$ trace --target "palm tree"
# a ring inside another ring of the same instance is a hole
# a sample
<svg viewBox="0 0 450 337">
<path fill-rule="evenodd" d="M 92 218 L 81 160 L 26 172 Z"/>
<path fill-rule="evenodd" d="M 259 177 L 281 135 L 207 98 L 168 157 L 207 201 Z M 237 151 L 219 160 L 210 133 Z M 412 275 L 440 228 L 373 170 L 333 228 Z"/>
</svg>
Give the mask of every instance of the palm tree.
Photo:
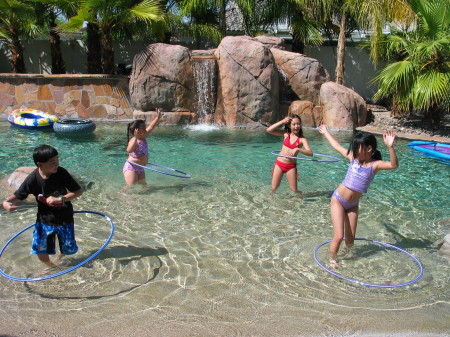
<svg viewBox="0 0 450 337">
<path fill-rule="evenodd" d="M 26 69 L 24 59 L 24 49 L 20 39 L 24 36 L 28 38 L 34 36 L 38 31 L 38 27 L 33 23 L 35 22 L 34 11 L 32 7 L 22 1 L 14 0 L 0 0 L 0 37 L 6 40 L 11 54 L 10 61 L 13 73 L 26 73 Z"/>
<path fill-rule="evenodd" d="M 394 113 L 404 115 L 412 110 L 423 114 L 426 120 L 437 126 L 440 122 L 440 115 L 450 112 L 450 11 L 448 0 L 407 0 L 418 19 L 413 31 L 393 31 L 385 40 L 381 42 L 388 58 L 396 57 L 397 61 L 390 64 L 381 71 L 374 81 L 380 85 L 374 99 L 379 99 L 392 96 Z"/>
<path fill-rule="evenodd" d="M 264 0 L 264 7 L 265 9 L 261 16 L 269 24 L 276 24 L 285 22 L 292 27 L 292 52 L 304 53 L 305 44 L 320 45 L 323 41 L 323 37 L 319 30 L 319 27 L 329 11 L 329 0 Z"/>
<path fill-rule="evenodd" d="M 377 64 L 380 55 L 379 42 L 383 36 L 382 26 L 387 22 L 401 24 L 408 26 L 413 22 L 414 14 L 409 5 L 407 0 L 345 0 L 345 9 L 354 15 L 358 24 L 361 29 L 365 29 L 371 32 L 370 41 L 370 54 L 374 63 Z"/>
<path fill-rule="evenodd" d="M 164 15 L 157 0 L 143 0 L 139 1 L 133 0 L 80 0 L 77 14 L 69 19 L 69 22 L 60 28 L 70 30 L 82 29 L 84 22 L 88 22 L 88 29 L 92 29 L 95 31 L 98 27 L 98 32 L 101 39 L 100 43 L 95 46 L 89 46 L 89 48 L 96 48 L 101 50 L 102 73 L 109 74 L 114 74 L 115 71 L 113 41 L 112 37 L 115 31 L 122 29 L 125 23 L 133 24 L 139 22 L 143 24 L 147 24 L 153 21 L 162 20 Z"/>
<path fill-rule="evenodd" d="M 49 29 L 49 37 L 51 56 L 52 64 L 51 69 L 53 74 L 63 74 L 66 72 L 65 65 L 61 49 L 61 38 L 58 28 L 58 17 L 68 17 L 75 14 L 75 2 L 67 0 L 31 0 L 35 2 L 34 6 L 36 13 L 37 22 L 39 25 Z"/>
</svg>

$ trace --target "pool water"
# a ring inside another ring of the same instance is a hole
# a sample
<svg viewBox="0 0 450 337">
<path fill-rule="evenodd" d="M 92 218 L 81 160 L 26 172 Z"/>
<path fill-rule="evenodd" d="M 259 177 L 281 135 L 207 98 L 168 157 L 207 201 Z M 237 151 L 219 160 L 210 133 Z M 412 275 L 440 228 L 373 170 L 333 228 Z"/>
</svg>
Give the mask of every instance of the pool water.
<svg viewBox="0 0 450 337">
<path fill-rule="evenodd" d="M 6 333 L 34 331 L 44 334 L 56 331 L 65 335 L 191 335 L 258 335 L 349 336 L 369 334 L 445 335 L 450 330 L 450 264 L 439 252 L 435 243 L 450 232 L 450 166 L 418 154 L 407 146 L 408 141 L 398 140 L 395 146 L 400 162 L 399 170 L 380 172 L 361 202 L 357 236 L 395 245 L 417 257 L 424 264 L 424 277 L 408 287 L 386 289 L 366 287 L 337 278 L 319 267 L 313 256 L 314 248 L 332 236 L 329 208 L 330 196 L 344 177 L 348 163 L 343 160 L 333 163 L 299 162 L 300 188 L 306 196 L 302 199 L 292 194 L 285 179 L 276 194 L 270 195 L 271 173 L 276 157 L 270 153 L 281 148 L 281 138 L 267 134 L 264 129 L 198 128 L 158 126 L 149 137 L 150 161 L 188 173 L 193 178 L 183 179 L 146 171 L 147 186 L 137 186 L 125 193 L 122 167 L 126 158 L 126 125 L 122 123 L 98 123 L 94 134 L 82 138 L 61 136 L 52 132 L 25 130 L 12 127 L 5 121 L 0 121 L 0 141 L 4 145 L 0 154 L 0 180 L 20 166 L 33 166 L 32 151 L 37 144 L 50 144 L 58 150 L 61 165 L 74 175 L 86 189 L 82 197 L 74 201 L 74 209 L 102 212 L 114 221 L 116 233 L 108 247 L 91 262 L 68 274 L 41 282 L 20 283 L 0 277 L 1 300 L 2 304 L 0 330 Z M 354 250 L 347 256 L 341 256 L 340 274 L 369 283 L 384 284 L 404 283 L 416 278 L 420 271 L 415 261 L 405 254 L 367 241 L 358 241 Z M 57 272 L 79 263 L 100 248 L 109 236 L 110 226 L 104 218 L 90 214 L 76 214 L 75 219 L 79 253 L 64 260 L 68 266 L 56 268 L 50 272 Z M 31 229 L 8 246 L 0 260 L 0 268 L 14 277 L 33 277 L 43 269 L 35 256 L 29 256 Z M 35 220 L 36 208 L 34 202 L 24 202 L 22 210 L 11 213 L 0 211 L 0 245 Z M 316 130 L 305 128 L 305 134 L 314 152 L 329 155 L 338 156 Z M 334 135 L 345 147 L 351 141 L 352 133 L 342 132 Z M 325 264 L 328 246 L 324 245 L 318 252 L 319 259 Z M 378 137 L 380 152 L 387 158 L 388 154 L 381 137 Z"/>
</svg>

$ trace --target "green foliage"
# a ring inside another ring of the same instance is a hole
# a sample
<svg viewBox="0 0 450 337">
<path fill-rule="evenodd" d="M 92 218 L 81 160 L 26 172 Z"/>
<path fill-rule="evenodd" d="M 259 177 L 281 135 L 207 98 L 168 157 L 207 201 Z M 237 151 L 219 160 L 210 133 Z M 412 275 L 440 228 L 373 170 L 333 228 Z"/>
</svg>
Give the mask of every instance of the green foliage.
<svg viewBox="0 0 450 337">
<path fill-rule="evenodd" d="M 412 110 L 420 112 L 438 123 L 440 115 L 450 112 L 450 35 L 449 18 L 450 14 L 448 0 L 407 0 L 417 17 L 417 22 L 413 30 L 400 32 L 396 29 L 381 42 L 385 56 L 389 60 L 396 59 L 396 61 L 384 68 L 373 81 L 379 84 L 379 89 L 374 97 L 375 100 L 392 97 L 393 105 L 393 110 L 404 114 Z"/>
<path fill-rule="evenodd" d="M 15 38 L 31 38 L 37 34 L 39 30 L 38 26 L 35 23 L 34 8 L 24 1 L 12 0 L 0 0 L 0 36 L 8 41 L 10 41 Z"/>
</svg>

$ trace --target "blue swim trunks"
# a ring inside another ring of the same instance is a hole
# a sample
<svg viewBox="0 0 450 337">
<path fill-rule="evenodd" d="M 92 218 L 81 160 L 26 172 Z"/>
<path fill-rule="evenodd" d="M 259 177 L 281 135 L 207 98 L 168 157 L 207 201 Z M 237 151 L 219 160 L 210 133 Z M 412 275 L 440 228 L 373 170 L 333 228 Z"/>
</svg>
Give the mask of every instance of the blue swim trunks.
<svg viewBox="0 0 450 337">
<path fill-rule="evenodd" d="M 57 236 L 58 237 L 60 252 L 65 255 L 70 255 L 74 254 L 78 251 L 78 247 L 76 243 L 74 231 L 74 224 L 61 225 L 55 226 L 47 225 L 37 222 L 34 229 L 32 247 L 30 253 L 33 254 L 56 254 L 55 244 Z"/>
</svg>

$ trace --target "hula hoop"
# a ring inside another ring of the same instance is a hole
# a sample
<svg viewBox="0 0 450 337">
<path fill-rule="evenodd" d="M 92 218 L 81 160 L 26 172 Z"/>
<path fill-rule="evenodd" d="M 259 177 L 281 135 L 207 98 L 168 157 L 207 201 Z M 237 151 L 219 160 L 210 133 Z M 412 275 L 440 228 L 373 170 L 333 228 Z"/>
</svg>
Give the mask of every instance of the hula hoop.
<svg viewBox="0 0 450 337">
<path fill-rule="evenodd" d="M 178 174 L 172 174 L 172 173 L 159 170 L 152 168 L 148 166 L 141 165 L 127 160 L 130 164 L 141 167 L 142 168 L 156 172 L 167 175 L 180 178 L 191 178 L 191 175 L 173 168 L 168 167 L 161 165 L 148 162 L 147 165 L 155 166 L 158 167 L 175 172 L 180 173 Z"/>
<path fill-rule="evenodd" d="M 275 150 L 277 151 L 272 151 L 271 154 L 282 157 L 294 159 L 299 160 L 309 161 L 322 162 L 336 162 L 340 161 L 340 159 L 336 157 L 328 155 L 316 153 L 313 153 L 313 156 L 323 157 L 327 158 L 331 158 L 326 160 L 310 158 L 299 157 L 295 157 L 283 155 L 280 155 L 280 150 Z"/>
<path fill-rule="evenodd" d="M 11 276 L 7 274 L 0 268 L 0 273 L 4 276 L 12 280 L 17 281 L 29 282 L 34 281 L 40 281 L 48 279 L 57 277 L 70 272 L 82 266 L 90 261 L 98 255 L 108 245 L 112 238 L 114 233 L 114 224 L 112 220 L 107 216 L 101 213 L 93 211 L 74 211 L 74 213 L 87 213 L 96 214 L 104 217 L 110 222 L 111 228 L 111 233 L 109 237 L 100 249 L 93 254 L 85 260 L 78 264 L 66 270 L 53 274 L 35 278 L 18 278 Z M 0 258 L 7 247 L 11 242 L 21 234 L 30 228 L 35 226 L 32 224 L 19 232 L 12 237 L 3 247 L 0 252 Z"/>
<path fill-rule="evenodd" d="M 332 241 L 332 240 L 325 241 L 317 246 L 314 251 L 314 257 L 316 261 L 319 265 L 321 267 L 325 270 L 333 275 L 345 280 L 348 281 L 365 286 L 373 287 L 388 288 L 403 287 L 414 283 L 421 279 L 424 273 L 424 268 L 420 260 L 408 252 L 400 248 L 390 244 L 374 240 L 367 239 L 363 238 L 355 238 L 355 240 L 361 240 L 373 242 L 389 248 L 391 248 L 403 253 L 410 257 L 416 262 L 420 269 L 419 275 L 414 279 L 408 282 L 397 284 L 388 285 L 384 284 L 374 284 L 356 280 L 346 277 L 329 269 L 320 262 L 317 256 L 317 252 L 319 248 L 328 243 Z"/>
</svg>

